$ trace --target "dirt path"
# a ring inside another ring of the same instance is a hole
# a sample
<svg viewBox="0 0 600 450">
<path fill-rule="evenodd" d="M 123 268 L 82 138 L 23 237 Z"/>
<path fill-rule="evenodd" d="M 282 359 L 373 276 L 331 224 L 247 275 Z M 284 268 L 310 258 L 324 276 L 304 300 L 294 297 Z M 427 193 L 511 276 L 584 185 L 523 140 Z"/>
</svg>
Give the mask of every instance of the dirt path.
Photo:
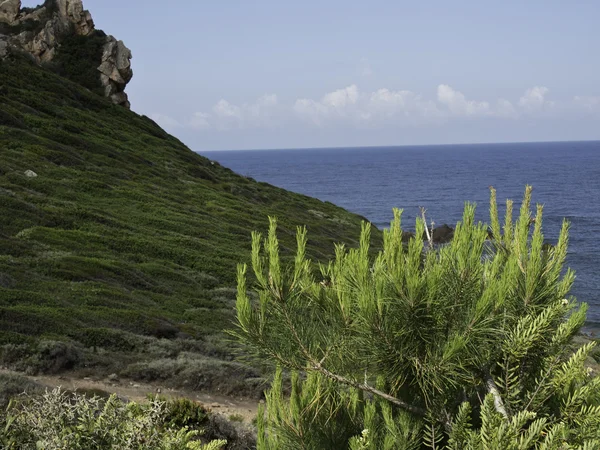
<svg viewBox="0 0 600 450">
<path fill-rule="evenodd" d="M 201 403 L 214 412 L 228 417 L 233 414 L 242 416 L 246 424 L 250 423 L 257 413 L 258 402 L 244 399 L 204 393 L 166 388 L 157 384 L 145 384 L 122 379 L 106 380 L 95 380 L 87 378 L 83 379 L 72 377 L 67 374 L 60 376 L 28 376 L 22 373 L 0 369 L 0 374 L 10 374 L 24 377 L 40 385 L 50 388 L 61 387 L 68 390 L 101 390 L 128 400 L 139 402 L 147 401 L 147 394 L 159 394 L 169 398 L 187 398 Z"/>
</svg>

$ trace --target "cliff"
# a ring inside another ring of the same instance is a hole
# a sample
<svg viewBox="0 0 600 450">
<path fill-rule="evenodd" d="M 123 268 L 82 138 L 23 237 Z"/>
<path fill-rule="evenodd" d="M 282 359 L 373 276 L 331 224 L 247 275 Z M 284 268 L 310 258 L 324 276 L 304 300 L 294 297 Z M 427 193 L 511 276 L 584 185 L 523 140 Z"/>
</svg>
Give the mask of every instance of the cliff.
<svg viewBox="0 0 600 450">
<path fill-rule="evenodd" d="M 0 60 L 16 53 L 26 53 L 38 64 L 47 67 L 95 92 L 111 99 L 113 103 L 129 108 L 130 104 L 125 89 L 133 74 L 130 61 L 132 57 L 131 52 L 123 42 L 95 28 L 91 13 L 83 8 L 82 0 L 47 0 L 44 4 L 34 8 L 21 8 L 21 0 L 0 0 Z"/>
</svg>

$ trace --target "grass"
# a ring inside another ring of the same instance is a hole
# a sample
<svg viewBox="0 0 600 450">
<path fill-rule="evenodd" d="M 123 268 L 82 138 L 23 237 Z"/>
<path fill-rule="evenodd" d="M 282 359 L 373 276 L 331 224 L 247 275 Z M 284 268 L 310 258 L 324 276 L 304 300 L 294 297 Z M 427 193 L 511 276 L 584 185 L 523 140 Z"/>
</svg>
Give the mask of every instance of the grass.
<svg viewBox="0 0 600 450">
<path fill-rule="evenodd" d="M 69 369 L 118 371 L 145 379 L 183 373 L 190 383 L 208 386 L 216 377 L 193 374 L 189 370 L 210 371 L 220 376 L 230 374 L 236 387 L 246 376 L 254 386 L 256 373 L 234 364 L 235 346 L 223 338 L 222 329 L 232 326 L 236 265 L 249 259 L 251 230 L 267 230 L 269 215 L 278 217 L 282 252 L 290 258 L 294 249 L 296 226 L 307 225 L 310 237 L 308 254 L 319 261 L 333 256 L 335 242 L 355 245 L 363 219 L 336 206 L 246 178 L 195 153 L 148 118 L 119 107 L 75 83 L 16 57 L 0 63 L 0 290 L 0 363 L 32 372 Z M 50 364 L 51 355 L 58 355 L 64 364 Z M 38 177 L 26 177 L 26 170 L 33 170 Z M 381 238 L 375 229 L 375 241 Z"/>
</svg>

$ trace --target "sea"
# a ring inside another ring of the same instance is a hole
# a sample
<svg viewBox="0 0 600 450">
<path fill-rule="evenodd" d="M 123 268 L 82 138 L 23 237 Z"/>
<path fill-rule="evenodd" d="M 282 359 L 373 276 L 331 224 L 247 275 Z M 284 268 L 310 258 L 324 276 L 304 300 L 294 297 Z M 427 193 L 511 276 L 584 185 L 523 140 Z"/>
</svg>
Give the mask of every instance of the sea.
<svg viewBox="0 0 600 450">
<path fill-rule="evenodd" d="M 445 223 L 453 226 L 460 220 L 465 201 L 476 202 L 478 220 L 488 221 L 489 187 L 496 187 L 500 207 L 506 198 L 515 200 L 517 210 L 526 185 L 533 185 L 533 202 L 544 204 L 543 227 L 546 242 L 556 242 L 563 218 L 571 222 L 569 251 L 567 265 L 577 272 L 572 294 L 590 306 L 586 330 L 595 334 L 600 333 L 600 141 L 570 142 L 517 143 L 423 146 L 259 150 L 199 152 L 240 174 L 292 191 L 333 203 L 365 217 L 379 228 L 388 227 L 392 217 L 392 207 L 403 208 L 403 229 L 413 228 L 421 207 L 426 208 L 428 220 L 433 220 L 437 226 Z"/>
</svg>

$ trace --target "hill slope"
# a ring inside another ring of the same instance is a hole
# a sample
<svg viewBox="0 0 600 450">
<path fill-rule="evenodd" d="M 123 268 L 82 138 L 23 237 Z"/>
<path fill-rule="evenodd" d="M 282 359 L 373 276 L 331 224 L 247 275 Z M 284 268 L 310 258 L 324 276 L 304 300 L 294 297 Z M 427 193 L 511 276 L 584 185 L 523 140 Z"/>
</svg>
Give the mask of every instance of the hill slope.
<svg viewBox="0 0 600 450">
<path fill-rule="evenodd" d="M 361 218 L 335 206 L 243 177 L 194 153 L 147 118 L 128 111 L 55 74 L 18 59 L 0 63 L 0 326 L 1 364 L 34 372 L 84 367 L 119 371 L 135 378 L 165 378 L 185 372 L 188 378 L 219 364 L 210 359 L 194 360 L 192 373 L 188 362 L 201 354 L 219 359 L 232 359 L 230 348 L 218 335 L 228 325 L 233 313 L 235 265 L 249 256 L 251 230 L 266 230 L 268 214 L 278 216 L 284 252 L 293 251 L 295 226 L 306 224 L 309 229 L 309 254 L 316 259 L 332 255 L 334 242 L 354 243 L 359 234 Z M 231 366 L 246 378 L 254 374 Z M 211 387 L 208 381 L 196 387 Z M 38 176 L 26 176 L 28 170 Z"/>
</svg>

